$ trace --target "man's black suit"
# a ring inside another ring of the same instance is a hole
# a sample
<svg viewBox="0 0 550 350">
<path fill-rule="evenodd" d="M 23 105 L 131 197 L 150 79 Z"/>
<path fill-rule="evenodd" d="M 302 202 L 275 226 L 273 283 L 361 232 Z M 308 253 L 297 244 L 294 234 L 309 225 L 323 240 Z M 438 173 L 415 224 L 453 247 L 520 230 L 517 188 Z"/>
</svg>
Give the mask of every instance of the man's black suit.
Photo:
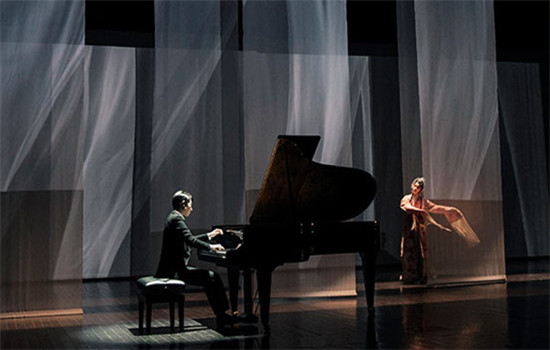
<svg viewBox="0 0 550 350">
<path fill-rule="evenodd" d="M 207 234 L 203 234 L 194 236 L 186 223 L 184 216 L 175 209 L 168 216 L 164 224 L 163 239 L 161 255 L 157 271 L 154 277 L 163 278 L 174 278 L 176 275 L 190 285 L 199 285 L 204 287 L 206 294 L 214 312 L 218 316 L 224 313 L 229 307 L 224 285 L 218 274 L 213 271 L 200 269 L 188 266 L 192 247 L 200 249 L 210 250 L 210 245 L 200 239 L 208 239 Z"/>
</svg>

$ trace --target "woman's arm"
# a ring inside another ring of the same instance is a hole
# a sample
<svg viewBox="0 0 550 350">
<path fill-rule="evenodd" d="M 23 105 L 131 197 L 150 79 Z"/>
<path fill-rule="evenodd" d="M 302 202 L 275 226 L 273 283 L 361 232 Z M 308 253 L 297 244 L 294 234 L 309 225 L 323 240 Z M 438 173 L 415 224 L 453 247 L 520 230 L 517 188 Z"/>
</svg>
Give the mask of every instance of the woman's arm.
<svg viewBox="0 0 550 350">
<path fill-rule="evenodd" d="M 410 202 L 411 196 L 412 195 L 407 195 L 403 197 L 400 202 L 400 208 L 404 211 L 421 212 L 421 213 L 426 211 L 424 210 L 416 207 Z"/>
<path fill-rule="evenodd" d="M 436 204 L 426 199 L 426 210 L 430 213 L 441 214 L 445 215 L 445 216 L 450 223 L 454 222 L 463 217 L 462 212 L 458 209 L 454 207 L 450 206 L 445 206 Z"/>
</svg>

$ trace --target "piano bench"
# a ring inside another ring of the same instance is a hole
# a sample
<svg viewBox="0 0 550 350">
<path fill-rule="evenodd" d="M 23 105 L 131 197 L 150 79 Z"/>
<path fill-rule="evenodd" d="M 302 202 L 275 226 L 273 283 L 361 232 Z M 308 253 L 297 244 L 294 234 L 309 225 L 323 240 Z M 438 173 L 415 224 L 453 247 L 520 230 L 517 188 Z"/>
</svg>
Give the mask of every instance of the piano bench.
<svg viewBox="0 0 550 350">
<path fill-rule="evenodd" d="M 170 307 L 170 322 L 171 332 L 174 332 L 174 306 L 177 301 L 178 305 L 179 325 L 179 332 L 183 331 L 184 317 L 185 288 L 186 286 L 185 282 L 177 279 L 161 278 L 156 278 L 152 276 L 141 277 L 137 280 L 139 307 L 139 334 L 143 334 L 143 320 L 144 306 L 146 306 L 146 330 L 149 335 L 151 331 L 152 303 L 169 303 Z"/>
</svg>

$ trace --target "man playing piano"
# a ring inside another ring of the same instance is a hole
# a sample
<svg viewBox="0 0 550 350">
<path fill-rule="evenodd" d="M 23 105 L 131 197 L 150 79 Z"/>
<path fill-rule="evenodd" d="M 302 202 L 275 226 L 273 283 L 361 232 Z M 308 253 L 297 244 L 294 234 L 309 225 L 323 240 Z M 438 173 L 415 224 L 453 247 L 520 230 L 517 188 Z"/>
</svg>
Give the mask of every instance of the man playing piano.
<svg viewBox="0 0 550 350">
<path fill-rule="evenodd" d="M 225 313 L 230 308 L 225 291 L 225 287 L 219 275 L 213 271 L 192 267 L 188 265 L 190 259 L 192 247 L 217 252 L 225 250 L 222 245 L 208 243 L 213 237 L 223 234 L 222 229 L 216 229 L 210 232 L 194 236 L 186 223 L 186 218 L 192 213 L 192 194 L 179 190 L 173 195 L 172 202 L 173 209 L 169 214 L 164 225 L 162 249 L 159 263 L 155 278 L 174 278 L 176 274 L 182 280 L 191 285 L 198 285 L 203 287 L 213 311 L 217 318 L 217 323 L 219 327 L 237 322 L 237 318 Z"/>
</svg>

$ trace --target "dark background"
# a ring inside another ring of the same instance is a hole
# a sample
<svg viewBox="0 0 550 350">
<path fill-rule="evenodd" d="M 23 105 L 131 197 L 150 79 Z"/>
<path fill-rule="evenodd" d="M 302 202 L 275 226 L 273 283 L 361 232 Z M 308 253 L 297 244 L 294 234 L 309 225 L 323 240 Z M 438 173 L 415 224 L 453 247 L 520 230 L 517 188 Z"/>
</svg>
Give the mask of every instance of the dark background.
<svg viewBox="0 0 550 350">
<path fill-rule="evenodd" d="M 119 1 L 86 0 L 86 43 L 90 45 L 100 45 L 154 47 L 154 0 Z M 519 60 L 532 59 L 541 55 L 548 55 L 549 31 L 549 2 L 544 0 L 522 1 L 498 0 L 494 2 L 497 52 L 499 60 Z M 396 0 L 349 0 L 347 5 L 348 27 L 348 37 L 351 55 L 397 55 L 397 45 Z M 232 0 L 239 3 L 243 0 Z"/>
</svg>

